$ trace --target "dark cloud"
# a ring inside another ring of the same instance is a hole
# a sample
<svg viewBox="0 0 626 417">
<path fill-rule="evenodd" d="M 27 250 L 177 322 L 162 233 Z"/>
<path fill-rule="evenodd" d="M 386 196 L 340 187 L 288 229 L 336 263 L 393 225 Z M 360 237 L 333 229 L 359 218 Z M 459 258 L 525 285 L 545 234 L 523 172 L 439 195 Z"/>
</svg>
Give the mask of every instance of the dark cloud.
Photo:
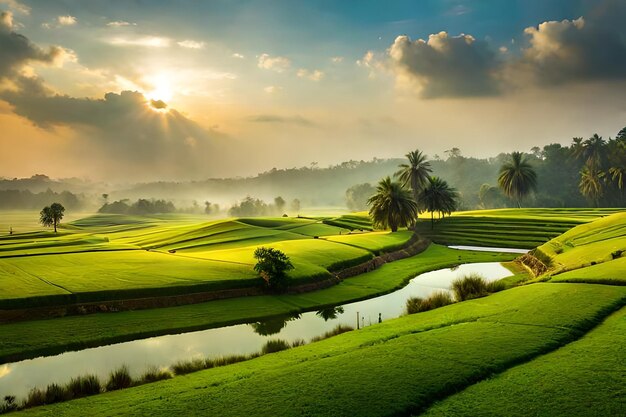
<svg viewBox="0 0 626 417">
<path fill-rule="evenodd" d="M 458 96 L 482 96 L 496 94 L 499 89 L 495 75 L 501 65 L 495 54 L 484 41 L 478 41 L 469 35 L 462 35 L 451 38 L 445 31 L 429 36 L 427 41 L 420 39 L 413 41 L 407 36 L 398 36 L 388 50 L 391 68 L 400 81 L 408 82 L 418 88 L 422 97 L 428 98 Z"/>
<path fill-rule="evenodd" d="M 13 31 L 12 12 L 2 12 L 0 15 L 0 78 L 7 78 L 12 76 L 22 67 L 30 62 L 38 62 L 50 64 L 62 59 L 65 54 L 65 49 L 57 47 L 50 47 L 47 51 L 41 48 L 31 42 L 25 37 Z"/>
<path fill-rule="evenodd" d="M 262 114 L 249 117 L 248 120 L 255 123 L 264 123 L 271 124 L 269 123 L 282 124 L 288 124 L 306 127 L 312 127 L 316 126 L 316 123 L 310 120 L 298 115 L 294 116 L 283 116 L 267 114 Z"/>
<path fill-rule="evenodd" d="M 626 7 L 607 2 L 596 12 L 591 14 L 589 18 L 581 17 L 574 20 L 552 21 L 544 22 L 537 26 L 525 29 L 525 33 L 529 38 L 530 46 L 524 50 L 523 58 L 515 64 L 519 70 L 530 72 L 536 81 L 542 84 L 564 84 L 569 82 L 626 79 L 626 42 L 624 38 L 624 19 L 626 19 Z"/>
</svg>

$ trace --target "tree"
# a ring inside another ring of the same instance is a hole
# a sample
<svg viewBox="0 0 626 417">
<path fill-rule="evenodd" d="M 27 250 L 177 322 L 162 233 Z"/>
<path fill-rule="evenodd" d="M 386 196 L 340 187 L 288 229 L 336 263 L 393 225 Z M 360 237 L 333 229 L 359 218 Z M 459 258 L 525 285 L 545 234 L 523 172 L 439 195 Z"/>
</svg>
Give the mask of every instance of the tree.
<svg viewBox="0 0 626 417">
<path fill-rule="evenodd" d="M 346 198 L 346 204 L 349 209 L 353 211 L 361 211 L 367 209 L 367 200 L 375 193 L 375 189 L 370 183 L 364 183 L 355 185 L 347 189 L 345 194 Z"/>
<path fill-rule="evenodd" d="M 273 290 L 281 292 L 287 288 L 288 280 L 286 272 L 294 268 L 288 256 L 281 251 L 273 248 L 259 247 L 254 252 L 254 257 L 257 261 L 257 262 L 253 269 L 265 280 L 267 287 Z"/>
<path fill-rule="evenodd" d="M 370 207 L 369 213 L 375 226 L 381 228 L 391 228 L 391 232 L 396 232 L 398 228 L 411 224 L 417 216 L 418 204 L 412 196 L 410 191 L 403 187 L 401 183 L 392 181 L 390 177 L 386 177 L 379 182 L 376 189 L 376 193 L 367 200 Z"/>
<path fill-rule="evenodd" d="M 532 191 L 536 190 L 537 180 L 536 172 L 521 152 L 513 152 L 508 161 L 503 164 L 499 171 L 498 184 L 507 197 L 516 200 L 518 207 L 521 207 L 520 201 Z"/>
<path fill-rule="evenodd" d="M 431 229 L 434 228 L 434 213 L 437 212 L 441 214 L 450 214 L 457 209 L 458 194 L 455 189 L 450 187 L 446 181 L 436 177 L 428 177 L 428 185 L 424 188 L 420 194 L 420 200 L 422 207 L 431 213 Z"/>
<path fill-rule="evenodd" d="M 51 205 L 43 208 L 40 213 L 40 222 L 43 226 L 47 227 L 54 226 L 54 233 L 57 233 L 57 227 L 64 215 L 65 208 L 61 204 L 57 203 L 54 203 Z"/>
<path fill-rule="evenodd" d="M 300 200 L 296 198 L 291 203 L 291 207 L 292 211 L 296 212 L 296 213 L 300 211 L 301 205 L 301 204 Z"/>
<path fill-rule="evenodd" d="M 402 186 L 406 187 L 410 186 L 415 201 L 418 202 L 418 197 L 421 190 L 428 182 L 429 175 L 432 171 L 430 162 L 427 161 L 427 156 L 418 150 L 416 150 L 405 154 L 410 164 L 403 164 L 399 165 L 400 170 L 393 175 L 398 178 Z"/>
<path fill-rule="evenodd" d="M 594 163 L 587 163 L 581 171 L 581 177 L 579 185 L 580 192 L 584 197 L 593 202 L 597 208 L 599 205 L 599 201 L 603 194 L 603 183 L 605 174 L 596 167 Z"/>
<path fill-rule="evenodd" d="M 274 204 L 276 208 L 276 209 L 279 213 L 282 212 L 286 204 L 286 201 L 280 196 L 274 198 Z"/>
</svg>

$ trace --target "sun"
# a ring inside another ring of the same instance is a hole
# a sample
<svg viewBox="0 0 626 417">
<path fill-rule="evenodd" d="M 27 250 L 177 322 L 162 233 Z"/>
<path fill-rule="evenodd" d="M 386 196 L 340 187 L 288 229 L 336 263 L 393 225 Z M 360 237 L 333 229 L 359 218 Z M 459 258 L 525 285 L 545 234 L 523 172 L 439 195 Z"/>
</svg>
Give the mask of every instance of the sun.
<svg viewBox="0 0 626 417">
<path fill-rule="evenodd" d="M 155 76 L 148 79 L 149 84 L 152 86 L 152 90 L 146 92 L 145 95 L 149 100 L 155 101 L 159 101 L 167 103 L 172 100 L 173 94 L 173 89 L 170 81 L 170 77 L 164 74 L 160 74 Z"/>
</svg>

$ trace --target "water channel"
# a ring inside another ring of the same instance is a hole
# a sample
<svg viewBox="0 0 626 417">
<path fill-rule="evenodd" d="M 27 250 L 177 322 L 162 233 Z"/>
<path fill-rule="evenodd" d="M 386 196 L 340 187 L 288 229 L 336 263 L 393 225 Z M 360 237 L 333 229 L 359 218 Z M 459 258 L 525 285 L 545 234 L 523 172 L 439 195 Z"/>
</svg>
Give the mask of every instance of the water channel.
<svg viewBox="0 0 626 417">
<path fill-rule="evenodd" d="M 260 351 L 263 345 L 270 339 L 280 339 L 290 342 L 301 338 L 307 341 L 335 328 L 339 324 L 357 327 L 357 311 L 360 318 L 359 327 L 377 325 L 380 316 L 383 321 L 403 315 L 406 300 L 412 296 L 425 297 L 437 291 L 448 291 L 452 280 L 470 273 L 478 273 L 488 281 L 493 281 L 513 274 L 499 263 L 473 263 L 421 274 L 411 280 L 408 285 L 392 293 L 377 297 L 315 312 L 308 312 L 289 317 L 281 317 L 261 322 L 249 323 L 180 334 L 155 337 L 65 353 L 59 355 L 43 357 L 0 365 L 0 398 L 10 394 L 23 399 L 32 387 L 44 388 L 51 383 L 65 384 L 73 377 L 88 374 L 95 374 L 105 383 L 110 371 L 126 365 L 134 377 L 138 377 L 150 367 L 166 367 L 182 360 L 233 354 L 247 354 Z"/>
</svg>

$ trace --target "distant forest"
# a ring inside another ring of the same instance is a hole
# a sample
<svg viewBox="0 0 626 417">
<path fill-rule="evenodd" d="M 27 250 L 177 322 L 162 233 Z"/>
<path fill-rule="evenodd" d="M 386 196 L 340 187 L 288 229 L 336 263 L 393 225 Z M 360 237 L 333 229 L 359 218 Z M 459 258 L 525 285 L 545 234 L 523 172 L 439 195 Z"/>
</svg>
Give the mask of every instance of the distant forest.
<svg viewBox="0 0 626 417">
<path fill-rule="evenodd" d="M 197 181 L 139 183 L 115 187 L 101 183 L 93 184 L 89 189 L 89 183 L 74 179 L 68 181 L 56 180 L 40 175 L 27 179 L 0 180 L 0 209 L 37 208 L 51 202 L 50 198 L 66 198 L 65 202 L 59 201 L 67 207 L 92 207 L 96 210 L 103 205 L 102 193 L 106 193 L 113 200 L 166 200 L 175 204 L 179 211 L 194 212 L 209 212 L 206 205 L 216 208 L 222 207 L 224 213 L 236 213 L 252 201 L 260 207 L 267 203 L 266 212 L 272 211 L 270 207 L 277 197 L 286 202 L 285 209 L 292 209 L 292 201 L 297 200 L 299 209 L 318 207 L 345 207 L 355 210 L 364 209 L 363 204 L 366 198 L 361 194 L 370 192 L 382 177 L 394 174 L 405 159 L 374 159 L 370 161 L 349 161 L 324 168 L 313 165 L 306 167 L 282 169 L 273 168 L 254 177 L 242 178 L 212 179 Z M 615 138 L 606 140 L 595 135 L 588 139 L 574 138 L 568 147 L 556 143 L 530 149 L 526 156 L 537 174 L 537 191 L 522 203 L 528 207 L 585 207 L 589 206 L 626 207 L 624 172 L 626 168 L 626 127 Z M 460 193 L 460 209 L 513 207 L 514 203 L 503 195 L 497 185 L 498 171 L 509 155 L 503 153 L 491 158 L 465 157 L 460 149 L 454 148 L 445 152 L 445 158 L 435 157 L 430 160 L 434 175 L 441 177 Z M 66 190 L 59 193 L 47 189 Z M 84 193 L 79 196 L 71 193 Z"/>
</svg>

